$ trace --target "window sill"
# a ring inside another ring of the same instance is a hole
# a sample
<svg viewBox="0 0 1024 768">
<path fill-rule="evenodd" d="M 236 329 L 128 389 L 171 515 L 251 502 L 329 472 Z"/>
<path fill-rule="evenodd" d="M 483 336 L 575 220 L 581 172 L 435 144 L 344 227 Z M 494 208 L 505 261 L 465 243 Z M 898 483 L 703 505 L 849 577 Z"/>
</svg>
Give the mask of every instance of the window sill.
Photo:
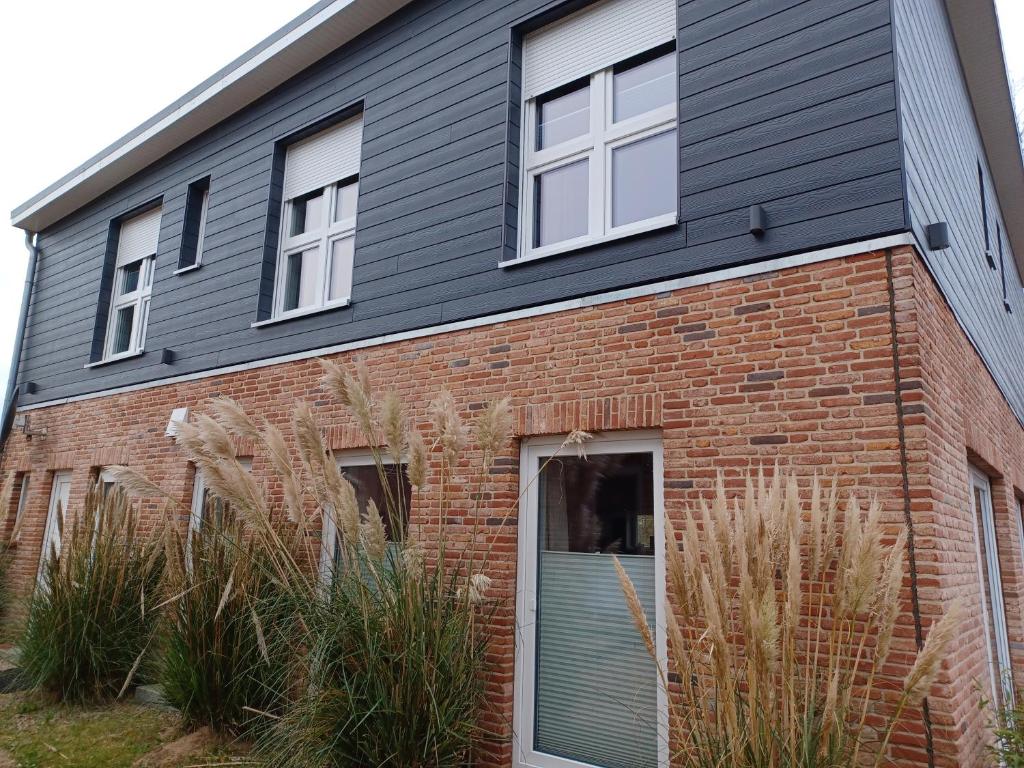
<svg viewBox="0 0 1024 768">
<path fill-rule="evenodd" d="M 638 235 L 677 226 L 679 222 L 678 214 L 670 214 L 633 225 L 629 225 L 605 236 L 575 239 L 567 242 L 529 251 L 524 255 L 516 258 L 498 262 L 498 268 L 514 267 L 522 264 L 568 253 Z"/>
<path fill-rule="evenodd" d="M 171 275 L 179 275 L 188 273 L 199 269 L 202 263 L 196 263 L 194 264 L 176 269 Z"/>
<path fill-rule="evenodd" d="M 350 306 L 351 300 L 347 299 L 342 301 L 334 302 L 328 305 L 314 307 L 302 310 L 298 310 L 264 320 L 254 322 L 249 326 L 252 328 L 260 328 L 285 322 L 290 320 L 302 318 L 324 313 Z"/>
<path fill-rule="evenodd" d="M 84 369 L 90 369 L 100 367 L 117 362 L 140 357 L 144 355 L 144 350 L 138 350 L 140 351 L 131 352 L 105 358 L 101 360 L 89 363 L 83 366 Z"/>
</svg>

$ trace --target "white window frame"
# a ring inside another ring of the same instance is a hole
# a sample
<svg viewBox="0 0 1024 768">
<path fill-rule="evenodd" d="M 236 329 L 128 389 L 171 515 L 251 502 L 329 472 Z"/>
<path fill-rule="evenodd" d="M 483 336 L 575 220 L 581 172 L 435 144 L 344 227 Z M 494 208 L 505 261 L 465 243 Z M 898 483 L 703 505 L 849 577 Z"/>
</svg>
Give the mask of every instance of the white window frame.
<svg viewBox="0 0 1024 768">
<path fill-rule="evenodd" d="M 205 499 L 208 490 L 205 479 L 200 469 L 197 467 L 194 474 L 193 491 L 191 502 L 188 528 L 186 536 L 186 563 L 191 562 L 191 555 L 192 537 L 202 527 L 205 511 Z M 245 471 L 252 473 L 252 457 L 241 457 L 236 459 Z"/>
<path fill-rule="evenodd" d="M 103 362 L 136 356 L 144 351 L 149 309 L 151 299 L 158 239 L 151 253 L 130 258 L 123 258 L 120 253 L 120 241 L 121 235 L 119 231 L 118 252 L 110 295 L 110 305 L 102 357 Z M 127 350 L 116 353 L 112 351 L 116 335 L 116 320 L 119 310 L 134 305 L 133 323 Z M 125 269 L 138 263 L 140 264 L 138 283 L 134 291 L 122 295 L 118 292 L 123 281 Z M 121 224 L 121 228 L 132 219 L 125 219 Z"/>
<path fill-rule="evenodd" d="M 619 147 L 671 131 L 678 133 L 678 97 L 673 103 L 619 122 L 613 122 L 613 84 L 615 64 L 589 75 L 590 133 L 544 149 L 537 149 L 538 102 L 543 100 L 546 93 L 524 100 L 522 107 L 521 149 L 520 154 L 519 247 L 517 259 L 501 262 L 501 266 L 542 258 L 633 235 L 678 224 L 679 173 L 678 148 L 672 155 L 677 204 L 673 212 L 616 227 L 612 226 L 612 152 Z M 536 219 L 534 188 L 539 175 L 584 159 L 588 159 L 588 231 L 585 235 L 544 246 L 534 247 L 534 230 Z"/>
<path fill-rule="evenodd" d="M 553 455 L 564 443 L 564 436 L 529 438 L 522 442 L 520 457 L 520 492 L 516 616 L 515 693 L 513 720 L 513 765 L 517 768 L 591 768 L 587 764 L 537 751 L 533 748 L 536 687 L 536 638 L 539 501 L 536 473 L 539 458 Z M 653 431 L 608 433 L 587 442 L 586 449 L 587 456 L 626 453 L 648 453 L 652 455 L 652 476 L 654 511 L 656 614 L 654 618 L 657 662 L 663 670 L 667 668 L 667 648 L 665 628 L 666 590 L 664 548 L 665 525 L 663 444 L 661 435 Z M 669 764 L 669 734 L 668 701 L 663 680 L 659 674 L 657 685 L 657 731 L 659 768 L 667 768 Z"/>
<path fill-rule="evenodd" d="M 294 236 L 288 235 L 291 224 L 294 200 L 307 197 L 318 190 L 310 190 L 296 197 L 284 200 L 280 228 L 281 232 L 275 280 L 274 318 L 286 318 L 346 306 L 351 303 L 351 286 L 354 263 L 349 265 L 349 290 L 348 295 L 334 299 L 329 298 L 334 243 L 353 237 L 353 261 L 357 211 L 350 217 L 334 222 L 337 203 L 337 190 L 351 184 L 357 185 L 357 209 L 359 175 L 345 178 L 321 188 L 322 202 L 320 228 Z M 317 246 L 319 253 L 315 283 L 315 303 L 289 310 L 284 309 L 288 257 Z"/>
<path fill-rule="evenodd" d="M 17 541 L 20 536 L 20 527 L 25 511 L 27 504 L 29 486 L 31 474 L 26 472 L 21 474 L 21 483 L 12 531 L 14 535 L 13 540 Z"/>
<path fill-rule="evenodd" d="M 201 267 L 203 253 L 209 203 L 210 192 L 209 185 L 203 190 L 201 203 L 199 223 L 196 246 L 196 254 L 194 267 Z"/>
<path fill-rule="evenodd" d="M 322 583 L 326 584 L 330 581 L 334 571 L 333 554 L 335 542 L 339 533 L 334 515 L 325 510 L 322 516 L 321 543 L 319 570 Z M 335 461 L 339 469 L 343 472 L 345 468 L 372 466 L 376 465 L 376 459 L 373 453 L 369 451 L 356 450 L 339 452 L 334 454 Z M 394 466 L 395 462 L 391 456 L 381 453 L 378 460 L 385 466 Z M 400 465 L 404 468 L 407 464 L 404 459 Z"/>
<path fill-rule="evenodd" d="M 117 485 L 117 481 L 108 469 L 104 467 L 101 467 L 98 472 L 96 478 L 104 487 L 104 493 L 106 493 L 108 484 L 111 488 Z"/>
<path fill-rule="evenodd" d="M 51 548 L 51 543 L 59 556 L 61 548 L 61 528 L 57 522 L 58 500 L 60 504 L 60 513 L 65 523 L 69 504 L 72 475 L 70 469 L 53 472 L 51 479 L 51 490 L 37 573 L 37 584 L 42 585 L 45 577 L 45 567 Z"/>
<path fill-rule="evenodd" d="M 1002 692 L 1004 705 L 1012 706 L 1015 698 L 1012 681 L 1012 662 L 1010 654 L 1000 563 L 998 556 L 998 540 L 995 523 L 991 485 L 988 476 L 971 465 L 970 470 L 970 501 L 975 534 L 975 544 L 979 582 L 979 595 L 982 613 L 986 650 L 992 695 Z M 990 621 L 985 595 L 986 574 L 991 598 L 993 616 Z M 976 504 L 976 490 L 982 493 L 982 509 L 978 510 Z M 984 537 L 986 558 L 982 552 L 982 537 Z M 992 657 L 993 639 L 996 650 L 996 658 Z M 990 637 L 990 625 L 995 634 L 995 638 Z M 977 524 L 981 519 L 981 529 Z"/>
</svg>

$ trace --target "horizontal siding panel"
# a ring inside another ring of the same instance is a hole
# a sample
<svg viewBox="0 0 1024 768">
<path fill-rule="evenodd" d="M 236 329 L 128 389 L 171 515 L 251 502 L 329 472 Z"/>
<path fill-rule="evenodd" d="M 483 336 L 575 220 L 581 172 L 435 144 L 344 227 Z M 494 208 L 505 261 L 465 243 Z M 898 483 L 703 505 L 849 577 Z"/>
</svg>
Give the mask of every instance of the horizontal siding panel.
<svg viewBox="0 0 1024 768">
<path fill-rule="evenodd" d="M 878 57 L 766 95 L 755 98 L 741 104 L 728 105 L 719 110 L 691 120 L 682 112 L 680 134 L 684 145 L 699 142 L 762 121 L 767 120 L 854 92 L 893 81 L 893 60 L 891 54 L 883 54 Z"/>
<path fill-rule="evenodd" d="M 757 1 L 695 0 L 678 5 L 680 78 L 680 208 L 684 221 L 674 227 L 510 269 L 497 268 L 515 238 L 516 211 L 504 201 L 519 198 L 518 151 L 505 136 L 518 140 L 519 115 L 507 105 L 520 69 L 508 61 L 509 26 L 551 5 L 549 0 L 415 0 L 402 11 L 39 236 L 42 252 L 23 354 L 23 375 L 40 386 L 26 401 L 38 401 L 228 365 L 732 265 L 898 230 L 903 226 L 898 170 L 893 63 L 886 0 Z M 280 215 L 269 206 L 275 141 L 360 101 L 363 105 L 363 136 L 352 306 L 257 329 L 249 327 L 257 315 L 268 218 Z M 164 204 L 145 356 L 89 370 L 81 368 L 88 359 L 110 219 L 158 197 Z M 202 267 L 175 276 L 188 183 L 210 174 L 211 190 Z M 759 240 L 743 231 L 747 205 L 764 203 L 774 226 Z M 175 365 L 158 365 L 160 348 L 175 349 Z"/>
<path fill-rule="evenodd" d="M 737 81 L 746 81 L 764 73 L 779 70 L 797 60 L 812 54 L 821 54 L 831 46 L 869 37 L 865 30 L 890 29 L 888 23 L 888 0 L 846 0 L 834 6 L 835 16 L 812 26 L 802 27 L 797 31 L 766 44 L 760 45 L 730 58 L 728 67 L 712 66 L 686 73 L 681 78 L 681 95 L 685 98 Z"/>
<path fill-rule="evenodd" d="M 912 227 L 920 242 L 926 242 L 926 225 L 940 220 L 948 223 L 951 247 L 940 252 L 924 251 L 931 272 L 1019 418 L 1024 421 L 1024 307 L 1024 286 L 1004 234 L 1007 293 L 1014 314 L 1008 314 L 1003 307 L 1002 275 L 989 267 L 984 255 L 985 241 L 977 172 L 979 160 L 985 172 L 991 247 L 999 259 L 995 240 L 997 224 L 1005 231 L 971 104 L 963 79 L 953 37 L 941 0 L 897 0 L 894 4 L 907 185 L 907 200 Z"/>
<path fill-rule="evenodd" d="M 735 57 L 741 57 L 747 52 L 823 22 L 835 23 L 837 15 L 850 7 L 832 0 L 828 2 L 808 2 L 780 10 L 754 22 L 737 26 L 721 34 L 709 34 L 705 36 L 690 36 L 691 29 L 681 39 L 686 42 L 681 71 L 687 74 Z M 766 3 L 761 0 L 747 0 L 747 5 L 774 10 L 780 7 L 775 3 Z"/>
</svg>

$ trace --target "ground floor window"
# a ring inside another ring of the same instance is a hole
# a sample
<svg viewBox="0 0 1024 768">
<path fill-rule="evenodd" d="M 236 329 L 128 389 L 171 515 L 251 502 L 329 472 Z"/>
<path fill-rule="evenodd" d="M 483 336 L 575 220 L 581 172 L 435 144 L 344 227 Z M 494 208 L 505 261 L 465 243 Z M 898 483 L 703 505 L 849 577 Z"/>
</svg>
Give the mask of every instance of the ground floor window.
<svg viewBox="0 0 1024 768">
<path fill-rule="evenodd" d="M 361 518 L 365 519 L 369 502 L 373 501 L 382 517 L 388 542 L 394 543 L 403 540 L 408 530 L 408 518 L 412 492 L 406 469 L 406 464 L 394 464 L 390 458 L 381 456 L 381 465 L 377 464 L 373 454 L 365 452 L 343 454 L 337 457 L 339 468 L 342 474 L 354 488 Z M 326 581 L 330 580 L 341 562 L 342 544 L 335 517 L 325 513 L 321 541 L 321 576 Z M 395 510 L 395 515 L 390 514 L 390 510 Z M 397 511 L 401 509 L 401 520 Z"/>
<path fill-rule="evenodd" d="M 208 486 L 201 471 L 197 468 L 195 472 L 192 497 L 188 532 L 186 542 L 186 554 L 190 559 L 192 536 L 204 526 L 213 523 L 218 529 L 221 525 L 226 507 L 226 503 L 214 494 Z M 246 472 L 252 472 L 252 459 L 247 457 L 236 459 Z"/>
<path fill-rule="evenodd" d="M 663 491 L 661 446 L 656 434 L 614 436 L 587 444 L 587 457 L 557 451 L 561 441 L 531 441 L 524 444 L 521 469 L 525 492 L 520 521 L 520 597 L 518 609 L 517 699 L 517 764 L 534 768 L 556 768 L 585 765 L 607 768 L 637 768 L 662 764 L 665 758 L 661 731 L 664 702 L 655 665 L 634 625 L 617 578 L 613 558 L 617 556 L 632 579 L 649 618 L 659 628 L 663 598 Z"/>
<path fill-rule="evenodd" d="M 1000 561 L 998 551 L 990 481 L 986 475 L 976 469 L 971 468 L 971 497 L 977 547 L 977 554 L 989 672 L 990 697 L 998 709 L 1013 704 L 1014 696 Z"/>
<path fill-rule="evenodd" d="M 68 471 L 59 471 L 52 474 L 51 491 L 45 528 L 43 538 L 37 579 L 42 580 L 45 574 L 45 565 L 49 557 L 59 554 L 61 543 L 61 532 L 69 504 L 72 472 Z"/>
</svg>

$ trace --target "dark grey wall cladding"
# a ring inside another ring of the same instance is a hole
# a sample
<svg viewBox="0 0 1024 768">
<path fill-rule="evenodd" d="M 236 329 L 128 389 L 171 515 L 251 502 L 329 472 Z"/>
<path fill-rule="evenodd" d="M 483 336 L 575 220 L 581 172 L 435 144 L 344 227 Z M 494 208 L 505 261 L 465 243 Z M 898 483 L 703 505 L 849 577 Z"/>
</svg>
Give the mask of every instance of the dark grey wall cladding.
<svg viewBox="0 0 1024 768">
<path fill-rule="evenodd" d="M 42 256 L 28 325 L 21 379 L 37 382 L 38 392 L 22 402 L 39 402 L 598 292 L 898 231 L 905 227 L 889 0 L 693 0 L 679 4 L 680 224 L 674 228 L 504 270 L 496 264 L 514 254 L 518 188 L 519 44 L 514 29 L 558 4 L 533 0 L 420 0 L 41 235 Z M 272 193 L 275 141 L 359 101 L 364 106 L 364 135 L 352 306 L 254 330 L 260 296 L 272 289 L 264 264 Z M 164 207 L 145 356 L 87 370 L 111 218 L 161 196 Z M 210 175 L 209 213 L 201 269 L 176 276 L 188 184 Z M 748 233 L 748 207 L 756 203 L 765 207 L 769 229 L 759 240 Z M 173 366 L 158 363 L 163 348 L 175 350 Z"/>
<path fill-rule="evenodd" d="M 958 57 L 942 0 L 895 0 L 895 25 L 904 143 L 906 156 L 907 196 L 912 226 L 936 280 L 1020 418 L 1024 419 L 1024 287 L 1008 241 Z M 941 221 L 948 222 L 950 249 L 928 252 L 926 225 Z M 978 174 L 979 162 L 985 179 L 988 226 L 994 268 L 985 257 L 985 232 Z M 1006 294 L 1012 313 L 1004 308 L 1004 280 Z"/>
</svg>

